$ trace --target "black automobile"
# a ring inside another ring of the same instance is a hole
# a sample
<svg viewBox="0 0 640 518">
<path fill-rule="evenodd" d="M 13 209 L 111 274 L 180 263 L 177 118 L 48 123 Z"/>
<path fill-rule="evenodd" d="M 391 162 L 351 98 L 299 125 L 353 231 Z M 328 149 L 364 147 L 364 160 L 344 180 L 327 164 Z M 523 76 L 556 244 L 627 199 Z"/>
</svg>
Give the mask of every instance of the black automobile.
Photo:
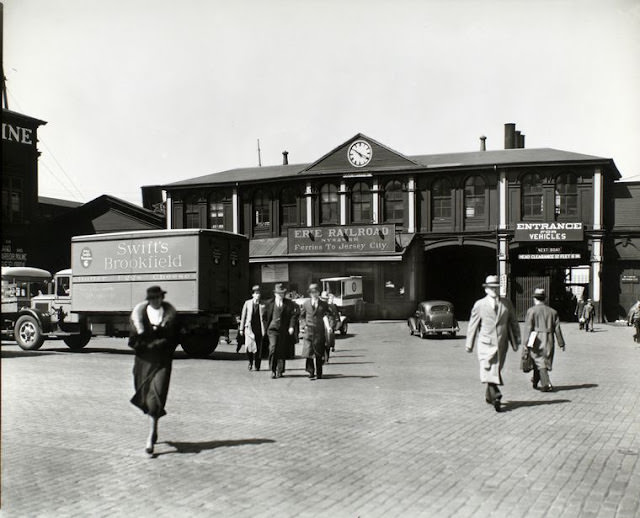
<svg viewBox="0 0 640 518">
<path fill-rule="evenodd" d="M 459 330 L 458 322 L 455 317 L 453 303 L 441 300 L 430 300 L 419 303 L 416 312 L 407 320 L 411 335 L 417 335 L 424 339 L 429 335 L 441 335 L 444 333 L 454 337 Z"/>
</svg>

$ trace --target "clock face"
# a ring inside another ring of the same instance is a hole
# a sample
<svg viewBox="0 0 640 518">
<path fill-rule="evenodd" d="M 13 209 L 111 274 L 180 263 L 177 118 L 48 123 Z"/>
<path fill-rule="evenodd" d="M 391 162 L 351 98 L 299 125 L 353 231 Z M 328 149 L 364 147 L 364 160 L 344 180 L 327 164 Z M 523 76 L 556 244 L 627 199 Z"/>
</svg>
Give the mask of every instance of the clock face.
<svg viewBox="0 0 640 518">
<path fill-rule="evenodd" d="M 348 159 L 351 164 L 356 167 L 363 167 L 369 163 L 372 157 L 372 149 L 369 143 L 363 140 L 358 140 L 351 144 L 348 149 Z"/>
</svg>

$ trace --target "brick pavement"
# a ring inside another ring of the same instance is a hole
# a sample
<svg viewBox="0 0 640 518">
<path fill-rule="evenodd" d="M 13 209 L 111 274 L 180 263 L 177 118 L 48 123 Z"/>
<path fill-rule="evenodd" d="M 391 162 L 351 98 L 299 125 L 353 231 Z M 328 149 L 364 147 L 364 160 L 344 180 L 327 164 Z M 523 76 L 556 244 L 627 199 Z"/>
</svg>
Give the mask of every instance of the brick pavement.
<svg viewBox="0 0 640 518">
<path fill-rule="evenodd" d="M 533 391 L 526 375 L 518 371 L 518 355 L 510 352 L 505 372 L 504 398 L 506 411 L 498 415 L 484 401 L 483 387 L 478 381 L 476 356 L 464 353 L 464 339 L 421 339 L 409 336 L 404 323 L 351 324 L 353 335 L 337 341 L 337 353 L 326 370 L 327 379 L 310 382 L 305 377 L 303 360 L 292 361 L 284 379 L 271 380 L 267 371 L 248 372 L 243 355 L 234 354 L 235 346 L 221 345 L 212 360 L 193 360 L 177 354 L 167 408 L 169 415 L 160 421 L 160 442 L 155 459 L 143 453 L 147 424 L 141 413 L 130 404 L 132 356 L 122 340 L 96 339 L 81 353 L 70 353 L 62 343 L 48 342 L 40 352 L 23 352 L 10 343 L 2 345 L 2 516 L 117 516 L 378 517 L 385 516 L 639 517 L 640 473 L 640 345 L 632 343 L 630 328 L 599 325 L 593 334 L 578 332 L 575 325 L 566 325 L 567 352 L 558 352 L 551 378 L 558 391 L 550 394 Z"/>
</svg>

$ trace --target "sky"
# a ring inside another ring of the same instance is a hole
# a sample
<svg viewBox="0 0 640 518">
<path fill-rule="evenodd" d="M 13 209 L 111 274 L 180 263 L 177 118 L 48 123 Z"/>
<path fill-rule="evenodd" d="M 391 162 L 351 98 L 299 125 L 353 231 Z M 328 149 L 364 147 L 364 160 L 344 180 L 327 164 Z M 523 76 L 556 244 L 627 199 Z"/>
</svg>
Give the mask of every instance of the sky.
<svg viewBox="0 0 640 518">
<path fill-rule="evenodd" d="M 85 201 L 107 193 L 140 204 L 140 186 L 166 183 L 238 167 L 258 165 L 257 138 L 260 142 L 263 166 L 279 164 L 286 149 L 291 163 L 311 163 L 359 131 L 406 155 L 472 151 L 479 149 L 479 135 L 487 135 L 487 150 L 504 148 L 504 124 L 513 121 L 526 136 L 527 148 L 548 147 L 612 158 L 625 179 L 640 180 L 640 0 L 234 0 L 4 0 L 4 66 L 11 109 L 49 122 L 40 131 L 40 195 Z"/>
</svg>

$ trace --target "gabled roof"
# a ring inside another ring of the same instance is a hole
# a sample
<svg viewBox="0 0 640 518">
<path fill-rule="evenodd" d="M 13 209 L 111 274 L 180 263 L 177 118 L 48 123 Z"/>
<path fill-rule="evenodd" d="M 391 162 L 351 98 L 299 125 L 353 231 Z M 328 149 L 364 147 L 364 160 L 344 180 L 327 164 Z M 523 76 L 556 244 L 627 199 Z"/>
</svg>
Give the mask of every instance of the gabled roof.
<svg viewBox="0 0 640 518">
<path fill-rule="evenodd" d="M 51 205 L 60 207 L 73 208 L 83 205 L 83 203 L 71 200 L 62 199 L 50 197 L 42 196 L 38 196 L 38 203 L 47 205 Z"/>
<path fill-rule="evenodd" d="M 138 219 L 159 227 L 163 227 L 164 217 L 142 207 L 110 195 L 105 194 L 72 209 L 57 217 L 55 221 L 74 220 L 80 218 L 87 217 L 91 218 L 96 217 L 106 212 L 111 209 L 114 209 Z"/>
</svg>

